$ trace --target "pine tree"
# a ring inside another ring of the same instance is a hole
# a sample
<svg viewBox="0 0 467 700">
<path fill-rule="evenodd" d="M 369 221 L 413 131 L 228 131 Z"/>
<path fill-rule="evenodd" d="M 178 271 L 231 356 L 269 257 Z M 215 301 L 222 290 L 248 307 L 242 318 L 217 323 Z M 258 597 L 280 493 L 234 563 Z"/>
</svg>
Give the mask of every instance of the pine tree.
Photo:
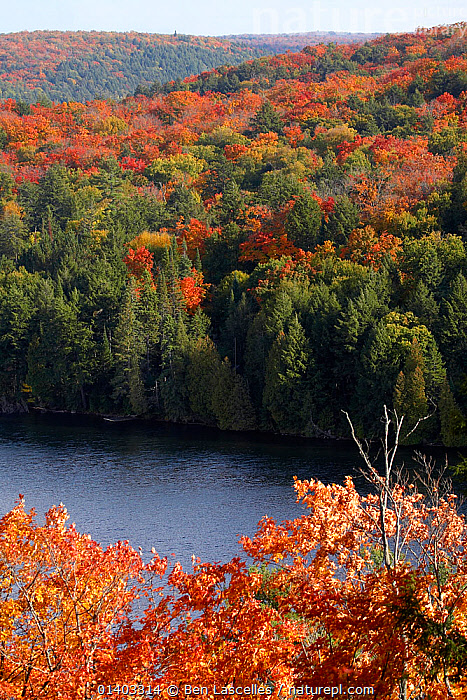
<svg viewBox="0 0 467 700">
<path fill-rule="evenodd" d="M 323 218 L 322 222 L 321 239 L 331 241 L 337 245 L 345 245 L 351 233 L 358 225 L 360 220 L 357 206 L 344 194 L 335 198 L 334 211 L 330 214 L 327 220 Z"/>
<path fill-rule="evenodd" d="M 275 132 L 279 134 L 282 132 L 283 124 L 273 105 L 269 101 L 265 101 L 258 111 L 256 113 L 251 124 L 251 130 L 253 134 Z"/>
<path fill-rule="evenodd" d="M 89 409 L 91 412 L 106 413 L 111 412 L 114 408 L 114 404 L 111 396 L 113 392 L 113 387 L 112 382 L 115 372 L 115 367 L 110 345 L 109 334 L 105 325 L 102 334 L 102 343 L 97 343 L 96 351 L 95 368 L 92 384 L 89 390 Z"/>
<path fill-rule="evenodd" d="M 450 293 L 442 308 L 442 313 L 440 321 L 442 347 L 448 370 L 449 375 L 452 381 L 456 392 L 462 402 L 462 408 L 464 412 L 467 407 L 467 393 L 464 388 L 467 380 L 466 362 L 467 352 L 467 281 L 463 274 L 459 274 L 451 286 Z"/>
<path fill-rule="evenodd" d="M 251 430 L 256 427 L 256 421 L 255 412 L 249 394 L 247 385 L 243 377 L 235 372 L 227 358 L 219 365 L 215 380 L 212 400 L 214 410 L 219 428 L 223 430 L 237 430 L 242 431 Z"/>
<path fill-rule="evenodd" d="M 215 414 L 213 404 L 213 396 L 221 360 L 212 340 L 206 337 L 197 340 L 189 344 L 186 378 L 186 385 L 190 408 L 195 420 L 202 422 L 215 423 Z"/>
<path fill-rule="evenodd" d="M 265 381 L 265 368 L 271 343 L 265 328 L 265 321 L 264 316 L 261 312 L 252 321 L 249 327 L 246 339 L 245 360 L 244 358 L 245 368 L 244 375 L 250 390 L 250 395 L 254 406 L 258 416 L 261 427 L 267 427 L 270 423 L 269 414 L 264 408 L 262 401 Z"/>
<path fill-rule="evenodd" d="M 240 371 L 243 367 L 246 344 L 246 337 L 249 325 L 253 315 L 252 313 L 250 301 L 244 292 L 241 295 L 240 299 L 236 301 L 234 292 L 232 289 L 228 315 L 224 324 L 221 330 L 221 337 L 218 344 L 221 352 L 227 355 L 232 363 L 235 371 Z"/>
<path fill-rule="evenodd" d="M 279 333 L 284 331 L 293 313 L 293 307 L 290 295 L 286 289 L 281 286 L 274 295 L 271 300 L 267 305 L 265 310 L 267 315 L 266 326 L 267 333 L 275 339 Z"/>
<path fill-rule="evenodd" d="M 95 368 L 95 350 L 90 326 L 79 319 L 79 294 L 75 288 L 72 292 L 68 302 L 59 283 L 54 286 L 46 282 L 39 287 L 36 302 L 38 306 L 35 327 L 28 352 L 28 373 L 25 382 L 32 387 L 32 396 L 47 406 L 71 410 L 87 410 L 87 400 L 85 387 L 92 379 Z"/>
<path fill-rule="evenodd" d="M 138 414 L 146 413 L 147 403 L 145 395 L 141 366 L 145 348 L 141 325 L 138 315 L 138 298 L 134 280 L 130 278 L 124 299 L 114 337 L 114 354 L 116 369 L 113 382 L 114 390 L 113 395 L 124 412 Z"/>
<path fill-rule="evenodd" d="M 279 431 L 289 433 L 304 433 L 308 425 L 310 417 L 310 395 L 308 387 L 309 355 L 308 344 L 303 329 L 295 314 L 292 319 L 286 332 L 280 332 L 273 344 L 267 362 L 265 384 L 263 396 L 263 404 L 270 413 Z"/>
<path fill-rule="evenodd" d="M 202 264 L 200 255 L 198 246 L 196 249 L 195 258 L 193 265 L 197 272 L 202 272 Z"/>
<path fill-rule="evenodd" d="M 0 221 L 0 256 L 4 255 L 11 258 L 17 259 L 20 253 L 25 249 L 27 241 L 27 230 L 23 221 L 17 212 L 13 211 L 4 215 Z"/>
<path fill-rule="evenodd" d="M 182 243 L 182 253 L 178 259 L 178 274 L 179 278 L 183 278 L 187 276 L 191 273 L 193 266 L 191 261 L 188 256 L 187 251 L 187 245 L 184 237 Z"/>
<path fill-rule="evenodd" d="M 436 301 L 433 294 L 421 279 L 411 295 L 407 304 L 407 308 L 415 314 L 419 318 L 422 323 L 428 327 L 432 327 L 434 323 L 438 320 L 439 314 L 439 305 Z"/>
<path fill-rule="evenodd" d="M 424 368 L 424 361 L 418 341 L 414 339 L 404 366 L 404 370 L 400 372 L 397 378 L 394 393 L 394 408 L 399 416 L 405 416 L 404 430 L 406 434 L 413 429 L 418 421 L 428 416 L 428 403 L 425 391 Z M 423 428 L 419 427 L 404 444 L 414 444 L 420 441 L 423 434 Z"/>
<path fill-rule="evenodd" d="M 145 347 L 145 371 L 149 374 L 154 363 L 158 344 L 160 337 L 160 332 L 161 316 L 159 312 L 159 298 L 155 287 L 152 282 L 149 272 L 145 271 L 141 288 L 139 291 L 139 296 L 137 308 L 137 312 Z"/>
<path fill-rule="evenodd" d="M 322 214 L 320 207 L 316 200 L 308 194 L 304 194 L 297 198 L 293 207 L 286 219 L 285 228 L 288 238 L 298 247 L 306 251 L 313 250 L 319 241 L 320 228 L 321 224 Z"/>
<path fill-rule="evenodd" d="M 186 375 L 188 363 L 188 339 L 184 322 L 181 316 L 177 319 L 171 316 L 166 316 L 162 323 L 161 364 L 161 373 L 158 380 L 165 418 L 172 421 L 179 422 L 188 421 L 191 417 L 188 395 Z"/>
<path fill-rule="evenodd" d="M 439 412 L 441 427 L 441 434 L 445 447 L 455 447 L 467 445 L 467 420 L 463 415 L 454 397 L 447 379 L 443 384 L 441 390 L 439 404 Z"/>
<path fill-rule="evenodd" d="M 38 275 L 31 275 L 25 272 L 20 274 L 6 275 L 0 288 L 0 393 L 9 400 L 16 400 L 20 394 L 27 370 L 27 360 L 28 348 L 31 337 L 31 327 L 35 307 L 34 298 L 39 280 Z"/>
</svg>

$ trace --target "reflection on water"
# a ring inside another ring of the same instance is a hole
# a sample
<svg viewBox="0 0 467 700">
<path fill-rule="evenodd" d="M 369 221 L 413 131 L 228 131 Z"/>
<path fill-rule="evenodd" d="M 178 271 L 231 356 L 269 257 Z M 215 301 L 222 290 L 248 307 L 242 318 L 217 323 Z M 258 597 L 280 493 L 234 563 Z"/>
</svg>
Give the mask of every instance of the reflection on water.
<svg viewBox="0 0 467 700">
<path fill-rule="evenodd" d="M 296 517 L 305 511 L 296 501 L 292 486 L 294 474 L 302 479 L 317 478 L 324 482 L 341 482 L 345 475 L 354 474 L 359 459 L 353 444 L 279 438 L 263 435 L 226 433 L 193 426 L 171 426 L 153 423 L 107 423 L 99 419 L 58 416 L 7 416 L 0 420 L 0 510 L 2 514 L 11 509 L 19 493 L 25 494 L 27 508 L 35 508 L 41 522 L 45 511 L 53 504 L 64 503 L 79 531 L 88 533 L 104 545 L 127 538 L 134 547 L 141 547 L 147 559 L 152 546 L 162 556 L 173 554 L 186 567 L 194 554 L 205 561 L 224 561 L 242 552 L 237 540 L 241 534 L 253 535 L 259 520 L 266 514 L 280 521 Z M 362 492 L 368 489 L 361 483 Z"/>
</svg>

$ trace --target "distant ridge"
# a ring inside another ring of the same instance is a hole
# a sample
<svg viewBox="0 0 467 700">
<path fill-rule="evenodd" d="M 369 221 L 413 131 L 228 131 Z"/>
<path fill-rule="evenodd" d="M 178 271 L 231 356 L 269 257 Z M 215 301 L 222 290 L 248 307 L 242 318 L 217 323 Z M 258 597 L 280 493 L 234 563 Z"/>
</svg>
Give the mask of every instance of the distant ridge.
<svg viewBox="0 0 467 700">
<path fill-rule="evenodd" d="M 222 65 L 237 65 L 247 60 L 266 55 L 301 50 L 304 46 L 322 43 L 361 43 L 375 35 L 315 32 L 302 34 L 272 35 L 246 35 L 219 37 L 190 36 L 179 34 L 168 35 L 130 32 L 83 32 L 35 31 L 6 34 L 0 34 L 0 99 L 12 98 L 26 102 L 47 101 L 87 101 L 97 97 L 110 98 L 121 98 L 133 93 L 139 85 L 151 85 L 157 82 L 164 83 L 202 73 Z"/>
<path fill-rule="evenodd" d="M 382 35 L 377 33 L 360 33 L 324 31 L 315 31 L 313 32 L 287 33 L 273 34 L 255 34 L 225 35 L 217 38 L 237 42 L 257 49 L 261 49 L 268 54 L 285 52 L 286 50 L 299 51 L 306 46 L 332 43 L 345 44 L 363 43 Z"/>
</svg>

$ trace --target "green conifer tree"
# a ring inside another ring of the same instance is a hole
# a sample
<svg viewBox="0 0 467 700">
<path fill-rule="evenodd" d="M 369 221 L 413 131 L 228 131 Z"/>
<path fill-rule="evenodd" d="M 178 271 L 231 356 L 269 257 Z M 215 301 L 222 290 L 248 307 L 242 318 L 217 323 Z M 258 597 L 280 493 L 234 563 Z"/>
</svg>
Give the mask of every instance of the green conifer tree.
<svg viewBox="0 0 467 700">
<path fill-rule="evenodd" d="M 313 250 L 319 241 L 322 213 L 319 205 L 315 199 L 309 194 L 303 194 L 297 198 L 293 207 L 286 218 L 285 228 L 288 238 L 298 247 L 307 251 Z"/>
<path fill-rule="evenodd" d="M 266 100 L 256 113 L 251 124 L 251 130 L 253 134 L 273 132 L 280 134 L 282 131 L 283 124 L 280 118 L 271 102 Z"/>
<path fill-rule="evenodd" d="M 467 421 L 465 417 L 462 413 L 454 397 L 447 379 L 443 384 L 441 390 L 439 404 L 439 412 L 441 427 L 441 436 L 446 447 L 452 447 L 465 446 L 467 443 Z"/>
<path fill-rule="evenodd" d="M 161 366 L 161 372 L 158 382 L 165 418 L 172 421 L 179 422 L 188 421 L 191 417 L 189 403 L 186 374 L 188 363 L 188 338 L 184 322 L 181 316 L 176 319 L 168 314 L 162 323 Z"/>
<path fill-rule="evenodd" d="M 428 415 L 429 409 L 425 390 L 424 369 L 424 360 L 417 340 L 415 338 L 412 343 L 404 366 L 404 370 L 400 372 L 397 378 L 394 393 L 393 404 L 398 416 L 404 416 L 404 433 L 406 434 L 411 431 L 419 421 Z M 414 444 L 420 441 L 424 432 L 421 424 L 403 443 L 407 444 Z"/>
<path fill-rule="evenodd" d="M 263 404 L 270 413 L 279 431 L 287 433 L 305 433 L 309 423 L 311 404 L 308 384 L 309 364 L 310 355 L 307 341 L 303 329 L 295 314 L 292 319 L 286 332 L 280 332 L 273 344 L 267 361 L 265 383 L 263 397 Z"/>
<path fill-rule="evenodd" d="M 449 295 L 442 306 L 442 312 L 440 322 L 442 347 L 449 374 L 463 411 L 467 408 L 467 372 L 466 368 L 467 346 L 467 281 L 463 274 L 459 274 L 452 284 Z"/>
<path fill-rule="evenodd" d="M 215 423 L 215 414 L 213 404 L 213 394 L 221 360 L 213 342 L 207 336 L 193 341 L 189 345 L 186 378 L 186 385 L 190 408 L 196 421 L 209 423 Z"/>
<path fill-rule="evenodd" d="M 219 364 L 215 379 L 213 394 L 213 406 L 219 428 L 223 430 L 253 430 L 256 426 L 255 412 L 249 394 L 247 385 L 243 377 L 235 372 L 226 357 L 223 362 Z"/>
<path fill-rule="evenodd" d="M 145 395 L 142 372 L 142 362 L 144 355 L 145 347 L 141 324 L 138 314 L 138 300 L 135 282 L 130 278 L 120 313 L 114 337 L 115 376 L 113 382 L 114 390 L 113 395 L 123 412 L 137 414 L 145 413 L 147 409 L 147 403 Z"/>
</svg>

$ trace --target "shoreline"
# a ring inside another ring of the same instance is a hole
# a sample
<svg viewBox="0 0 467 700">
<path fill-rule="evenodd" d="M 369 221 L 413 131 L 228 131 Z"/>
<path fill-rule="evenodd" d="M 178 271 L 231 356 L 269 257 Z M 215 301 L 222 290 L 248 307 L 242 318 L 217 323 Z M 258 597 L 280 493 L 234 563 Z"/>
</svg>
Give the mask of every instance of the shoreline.
<svg viewBox="0 0 467 700">
<path fill-rule="evenodd" d="M 336 443 L 354 443 L 351 437 L 329 435 L 324 431 L 319 435 L 308 435 L 276 432 L 272 430 L 226 430 L 212 424 L 197 422 L 177 422 L 163 419 L 151 414 L 139 415 L 106 414 L 40 407 L 23 407 L 17 404 L 18 410 L 14 410 L 10 404 L 11 410 L 2 411 L 0 402 L 0 419 L 21 415 L 38 416 L 56 416 L 66 418 L 75 418 L 79 420 L 88 419 L 95 421 L 100 421 L 108 426 L 115 425 L 122 427 L 122 424 L 143 425 L 147 426 L 154 424 L 167 427 L 192 429 L 196 428 L 222 436 L 242 436 L 249 439 L 266 439 L 274 441 L 286 442 L 291 440 L 295 441 L 315 443 L 320 442 L 328 444 Z M 456 450 L 458 452 L 464 448 L 456 447 L 447 447 L 440 442 L 435 443 L 420 443 L 408 445 L 400 444 L 399 447 L 413 450 L 432 449 Z"/>
</svg>

